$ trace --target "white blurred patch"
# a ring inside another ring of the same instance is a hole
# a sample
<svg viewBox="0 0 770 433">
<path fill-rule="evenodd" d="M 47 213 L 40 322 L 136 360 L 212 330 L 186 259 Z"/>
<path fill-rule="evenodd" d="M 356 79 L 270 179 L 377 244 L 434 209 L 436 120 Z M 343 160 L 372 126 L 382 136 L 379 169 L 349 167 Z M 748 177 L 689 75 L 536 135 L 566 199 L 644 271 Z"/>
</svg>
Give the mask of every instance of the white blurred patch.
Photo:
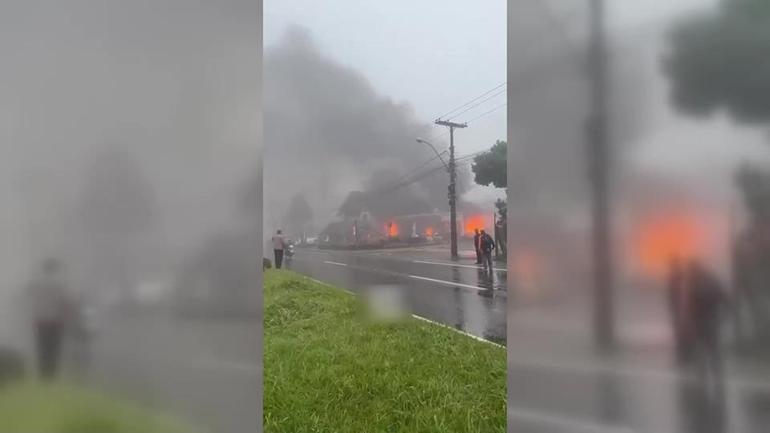
<svg viewBox="0 0 770 433">
<path fill-rule="evenodd" d="M 166 282 L 157 280 L 151 280 L 147 281 L 142 281 L 136 286 L 134 295 L 137 301 L 144 303 L 156 303 L 164 300 L 166 296 L 168 296 L 170 290 L 168 285 Z"/>
<path fill-rule="evenodd" d="M 371 318 L 376 321 L 396 321 L 408 316 L 405 306 L 405 302 L 402 289 L 401 287 L 393 285 L 378 285 L 369 287 L 366 299 Z"/>
</svg>

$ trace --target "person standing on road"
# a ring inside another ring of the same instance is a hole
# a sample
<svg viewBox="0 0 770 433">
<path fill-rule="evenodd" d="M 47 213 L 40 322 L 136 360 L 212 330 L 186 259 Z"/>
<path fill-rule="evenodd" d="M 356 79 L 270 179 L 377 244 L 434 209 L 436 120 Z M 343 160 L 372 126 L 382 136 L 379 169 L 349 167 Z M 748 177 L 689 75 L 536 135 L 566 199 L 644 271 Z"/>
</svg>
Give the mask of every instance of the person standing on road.
<svg viewBox="0 0 770 433">
<path fill-rule="evenodd" d="M 476 264 L 482 264 L 482 256 L 480 242 L 481 235 L 480 234 L 479 229 L 475 229 L 475 233 L 473 237 L 474 244 L 476 256 Z"/>
<path fill-rule="evenodd" d="M 691 357 L 691 327 L 689 326 L 688 295 L 687 279 L 685 277 L 685 271 L 679 258 L 673 258 L 670 263 L 668 297 L 671 318 L 672 332 L 674 338 L 676 355 L 676 360 L 680 365 L 684 365 Z"/>
<path fill-rule="evenodd" d="M 488 270 L 489 272 L 493 272 L 492 252 L 495 247 L 494 239 L 482 229 L 480 233 L 480 247 L 482 255 L 482 260 L 484 269 Z"/>
<path fill-rule="evenodd" d="M 272 238 L 272 242 L 274 251 L 275 265 L 276 269 L 281 269 L 283 259 L 284 255 L 284 251 L 287 245 L 286 241 L 281 231 L 280 228 Z"/>
<path fill-rule="evenodd" d="M 38 369 L 40 376 L 45 380 L 51 380 L 57 375 L 61 356 L 61 349 L 64 329 L 70 314 L 70 303 L 68 299 L 67 289 L 60 274 L 62 266 L 57 259 L 46 259 L 42 266 L 42 274 L 37 278 L 33 279 L 27 288 L 31 309 L 35 340 Z"/>
<path fill-rule="evenodd" d="M 694 353 L 696 357 L 699 378 L 704 386 L 713 389 L 715 399 L 722 400 L 724 393 L 722 362 L 722 356 L 719 338 L 723 312 L 728 300 L 716 276 L 698 261 L 692 261 L 689 265 L 690 288 L 691 288 L 689 305 L 694 341 Z"/>
</svg>

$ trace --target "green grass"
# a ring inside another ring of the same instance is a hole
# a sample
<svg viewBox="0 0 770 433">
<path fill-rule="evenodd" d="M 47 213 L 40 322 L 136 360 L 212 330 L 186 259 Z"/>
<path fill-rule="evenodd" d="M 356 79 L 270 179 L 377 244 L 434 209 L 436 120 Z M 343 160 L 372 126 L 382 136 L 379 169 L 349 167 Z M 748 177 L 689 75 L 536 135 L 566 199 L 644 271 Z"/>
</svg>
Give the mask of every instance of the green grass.
<svg viewBox="0 0 770 433">
<path fill-rule="evenodd" d="M 158 415 L 140 408 L 99 393 L 64 384 L 48 385 L 25 383 L 0 390 L 0 432 L 37 433 L 188 433 L 197 431 L 173 419 Z"/>
<path fill-rule="evenodd" d="M 363 307 L 357 299 L 342 291 L 318 284 L 291 272 L 271 270 L 265 273 L 264 408 L 265 433 L 439 433 L 483 433 L 504 432 L 506 424 L 506 354 L 504 349 L 468 338 L 451 330 L 413 319 L 396 323 L 378 323 L 361 320 Z"/>
</svg>

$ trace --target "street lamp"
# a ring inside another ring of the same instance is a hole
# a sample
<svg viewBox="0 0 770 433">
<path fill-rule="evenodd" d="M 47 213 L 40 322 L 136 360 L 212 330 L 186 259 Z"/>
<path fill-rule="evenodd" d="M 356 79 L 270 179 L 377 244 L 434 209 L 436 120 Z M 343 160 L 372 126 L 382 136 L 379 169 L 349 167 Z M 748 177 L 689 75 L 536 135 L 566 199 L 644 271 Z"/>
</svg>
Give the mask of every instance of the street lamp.
<svg viewBox="0 0 770 433">
<path fill-rule="evenodd" d="M 425 144 L 429 146 L 440 160 L 447 170 L 449 170 L 449 167 L 442 157 L 441 154 L 446 152 L 446 151 L 439 153 L 433 144 L 421 138 L 417 138 L 416 141 L 419 143 Z"/>
<path fill-rule="evenodd" d="M 450 178 L 450 182 L 448 188 L 448 197 L 450 209 L 450 238 L 451 258 L 454 260 L 458 258 L 458 241 L 456 211 L 456 190 L 455 186 L 456 182 L 454 151 L 453 144 L 450 148 L 450 159 L 448 165 L 443 159 L 433 144 L 421 138 L 417 138 L 417 142 L 428 145 L 436 154 L 448 171 Z"/>
</svg>

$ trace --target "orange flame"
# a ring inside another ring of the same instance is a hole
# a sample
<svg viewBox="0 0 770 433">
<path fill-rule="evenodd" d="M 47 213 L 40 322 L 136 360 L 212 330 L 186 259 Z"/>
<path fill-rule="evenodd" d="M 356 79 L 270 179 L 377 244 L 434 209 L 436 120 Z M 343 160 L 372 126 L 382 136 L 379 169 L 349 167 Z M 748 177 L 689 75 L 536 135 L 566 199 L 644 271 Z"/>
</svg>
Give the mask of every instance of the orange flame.
<svg viewBox="0 0 770 433">
<path fill-rule="evenodd" d="M 427 236 L 433 236 L 434 232 L 434 229 L 431 227 L 427 227 L 425 230 L 426 237 Z"/>
<path fill-rule="evenodd" d="M 485 223 L 485 219 L 483 215 L 473 215 L 468 217 L 464 221 L 464 230 L 466 235 L 473 235 L 476 229 L 485 229 L 486 224 Z"/>
<path fill-rule="evenodd" d="M 693 257 L 697 254 L 702 253 L 704 232 L 692 216 L 685 213 L 675 213 L 656 216 L 646 221 L 639 227 L 634 239 L 635 251 L 642 269 L 646 274 L 657 277 L 664 276 L 668 270 L 671 258 L 677 257 L 684 259 Z"/>
<path fill-rule="evenodd" d="M 386 225 L 385 230 L 386 228 L 386 233 L 391 237 L 397 237 L 399 233 L 399 229 L 398 225 L 394 222 L 391 222 Z"/>
</svg>

